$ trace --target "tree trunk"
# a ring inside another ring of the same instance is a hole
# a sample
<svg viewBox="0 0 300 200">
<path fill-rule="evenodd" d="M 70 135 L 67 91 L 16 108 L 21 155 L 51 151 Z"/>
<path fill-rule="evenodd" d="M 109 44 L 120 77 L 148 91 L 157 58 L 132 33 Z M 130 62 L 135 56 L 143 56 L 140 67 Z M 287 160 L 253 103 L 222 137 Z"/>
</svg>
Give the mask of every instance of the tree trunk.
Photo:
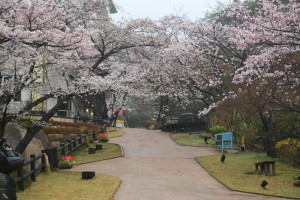
<svg viewBox="0 0 300 200">
<path fill-rule="evenodd" d="M 24 137 L 18 144 L 15 150 L 17 152 L 21 154 L 23 153 L 28 145 L 37 133 L 42 129 L 42 125 L 38 124 L 34 124 L 32 127 L 28 128 L 26 133 Z M 40 123 L 48 122 L 50 118 L 54 116 L 54 115 L 59 109 L 59 108 L 63 103 L 64 102 L 70 99 L 71 96 L 67 96 L 60 99 L 58 99 L 57 103 L 50 111 L 43 115 L 39 122 Z"/>
<path fill-rule="evenodd" d="M 7 110 L 9 102 L 7 102 L 2 115 L 2 119 L 0 125 L 1 125 L 0 130 L 0 138 L 2 138 L 4 136 L 6 124 L 8 123 L 7 118 L 6 120 L 7 114 Z"/>
<path fill-rule="evenodd" d="M 163 98 L 161 95 L 160 99 L 160 103 L 159 112 L 157 117 L 156 122 L 159 123 L 161 119 L 161 115 L 163 111 L 163 106 L 164 100 L 163 102 Z"/>
<path fill-rule="evenodd" d="M 160 105 L 159 112 L 158 116 L 156 120 L 157 123 L 160 124 L 162 120 L 162 115 L 166 113 L 165 112 L 164 107 L 168 105 L 168 96 L 161 96 L 160 101 Z"/>
<path fill-rule="evenodd" d="M 94 116 L 100 119 L 106 119 L 104 120 L 108 119 L 107 112 L 107 106 L 105 100 L 105 92 L 100 93 L 102 94 L 98 94 L 94 96 L 94 103 L 95 107 L 94 112 Z"/>
<path fill-rule="evenodd" d="M 275 149 L 276 142 L 273 134 L 269 131 L 270 132 L 266 133 L 265 143 L 267 152 L 267 155 L 273 158 L 277 157 L 276 147 Z"/>
<path fill-rule="evenodd" d="M 1 139 L 4 135 L 5 129 L 6 124 L 2 122 L 4 121 L 1 119 L 0 122 L 0 137 Z"/>
<path fill-rule="evenodd" d="M 49 98 L 54 96 L 52 95 L 54 94 L 49 94 L 40 98 L 24 107 L 23 109 L 19 111 L 17 115 L 7 115 L 7 105 L 6 107 L 3 114 L 2 119 L 0 122 L 0 137 L 1 139 L 4 135 L 5 129 L 6 124 L 17 118 L 20 114 L 21 115 L 30 110 L 37 105 L 43 102 Z"/>
<path fill-rule="evenodd" d="M 277 157 L 277 154 L 275 146 L 276 142 L 273 134 L 271 131 L 271 126 L 272 118 L 271 114 L 266 115 L 263 111 L 259 111 L 259 113 L 261 120 L 263 124 L 263 136 L 264 148 L 266 151 L 268 156 L 273 157 Z"/>
</svg>

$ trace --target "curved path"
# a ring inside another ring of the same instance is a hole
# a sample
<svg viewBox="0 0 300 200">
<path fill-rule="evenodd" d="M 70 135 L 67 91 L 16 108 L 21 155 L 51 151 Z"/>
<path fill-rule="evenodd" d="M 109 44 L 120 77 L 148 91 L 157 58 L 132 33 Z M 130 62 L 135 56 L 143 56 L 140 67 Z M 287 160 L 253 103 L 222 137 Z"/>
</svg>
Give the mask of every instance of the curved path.
<svg viewBox="0 0 300 200">
<path fill-rule="evenodd" d="M 189 147 L 177 145 L 169 136 L 169 134 L 158 131 L 154 131 L 142 129 L 125 129 L 123 137 L 110 139 L 112 143 L 118 143 L 123 147 L 125 156 L 120 158 L 81 165 L 75 168 L 77 171 L 92 170 L 98 173 L 110 174 L 120 177 L 123 181 L 119 190 L 115 195 L 114 200 L 202 200 L 246 200 L 283 199 L 237 192 L 232 192 L 212 178 L 202 167 L 198 165 L 194 159 L 195 156 L 204 155 L 210 155 L 218 153 L 217 149 L 201 147 Z"/>
</svg>

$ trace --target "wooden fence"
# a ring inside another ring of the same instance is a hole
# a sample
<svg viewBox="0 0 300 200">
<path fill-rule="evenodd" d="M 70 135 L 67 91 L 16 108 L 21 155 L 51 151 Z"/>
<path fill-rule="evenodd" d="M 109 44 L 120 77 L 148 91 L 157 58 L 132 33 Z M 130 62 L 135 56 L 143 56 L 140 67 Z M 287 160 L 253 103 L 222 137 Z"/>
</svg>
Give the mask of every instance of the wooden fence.
<svg viewBox="0 0 300 200">
<path fill-rule="evenodd" d="M 17 177 L 14 179 L 20 190 L 24 191 L 25 187 L 24 182 L 28 177 L 30 177 L 32 181 L 36 182 L 36 177 L 39 172 L 45 169 L 45 163 L 44 154 L 47 154 L 50 166 L 53 168 L 57 168 L 60 155 L 67 155 L 76 150 L 86 143 L 87 143 L 87 139 L 89 142 L 96 141 L 97 139 L 97 133 L 95 131 L 85 134 L 79 134 L 78 136 L 68 140 L 67 143 L 61 143 L 60 147 L 58 148 L 48 148 L 44 150 L 42 150 L 42 153 L 38 155 L 30 155 L 30 159 L 24 162 L 23 166 L 18 169 L 17 172 Z M 91 139 L 89 138 L 92 137 Z"/>
</svg>

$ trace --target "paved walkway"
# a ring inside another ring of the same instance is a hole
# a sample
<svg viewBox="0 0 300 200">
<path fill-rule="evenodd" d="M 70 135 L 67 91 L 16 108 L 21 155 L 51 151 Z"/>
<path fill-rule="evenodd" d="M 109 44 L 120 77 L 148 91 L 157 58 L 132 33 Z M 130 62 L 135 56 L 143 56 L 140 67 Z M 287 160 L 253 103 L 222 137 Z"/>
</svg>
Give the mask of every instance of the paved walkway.
<svg viewBox="0 0 300 200">
<path fill-rule="evenodd" d="M 124 148 L 125 157 L 82 165 L 75 168 L 77 171 L 92 170 L 101 173 L 113 175 L 120 177 L 123 181 L 119 190 L 115 196 L 114 200 L 248 200 L 281 199 L 257 195 L 236 192 L 232 192 L 219 183 L 203 170 L 195 161 L 194 157 L 200 155 L 210 155 L 218 153 L 216 149 L 211 148 L 187 147 L 178 145 L 170 138 L 168 134 L 160 131 L 154 131 L 142 129 L 126 129 L 122 137 L 110 139 L 110 142 L 119 144 Z"/>
</svg>

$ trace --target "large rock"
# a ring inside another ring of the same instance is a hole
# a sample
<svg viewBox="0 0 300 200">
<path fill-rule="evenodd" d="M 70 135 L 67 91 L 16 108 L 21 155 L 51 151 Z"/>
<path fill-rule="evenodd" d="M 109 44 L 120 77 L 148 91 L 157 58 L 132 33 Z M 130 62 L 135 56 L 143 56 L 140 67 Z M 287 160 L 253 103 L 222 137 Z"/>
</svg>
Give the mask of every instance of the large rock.
<svg viewBox="0 0 300 200">
<path fill-rule="evenodd" d="M 25 150 L 22 155 L 24 159 L 24 160 L 28 160 L 30 158 L 30 154 L 35 154 L 37 155 L 41 153 L 41 150 L 46 148 L 49 147 L 49 141 L 47 136 L 41 129 L 41 132 L 40 130 L 29 144 Z M 15 148 L 21 139 L 25 136 L 26 132 L 27 131 L 23 128 L 16 126 L 12 125 L 14 124 L 9 123 L 6 127 L 4 136 L 7 140 L 7 144 L 8 142 L 15 150 Z"/>
</svg>

